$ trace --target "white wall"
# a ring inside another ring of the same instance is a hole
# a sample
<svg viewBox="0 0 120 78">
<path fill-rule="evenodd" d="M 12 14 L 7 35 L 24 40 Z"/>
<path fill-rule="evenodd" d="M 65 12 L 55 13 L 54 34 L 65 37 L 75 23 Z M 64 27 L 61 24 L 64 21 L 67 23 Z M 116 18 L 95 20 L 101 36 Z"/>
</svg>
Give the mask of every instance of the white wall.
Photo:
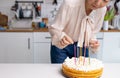
<svg viewBox="0 0 120 78">
<path fill-rule="evenodd" d="M 15 15 L 13 13 L 10 9 L 13 4 L 14 6 L 14 1 L 16 0 L 0 0 L 0 12 L 2 12 L 4 14 L 8 15 L 9 17 L 8 16 L 9 19 Z"/>
<path fill-rule="evenodd" d="M 4 14 L 8 15 L 8 19 L 10 20 L 15 16 L 15 12 L 14 12 L 9 9 L 11 9 L 11 5 L 12 7 L 15 3 L 15 0 L 0 0 L 0 12 L 2 12 Z M 53 0 L 43 0 L 45 4 L 41 4 L 43 5 L 42 10 L 42 17 L 47 17 L 51 19 L 51 18 L 50 18 L 52 14 L 51 13 L 52 9 L 54 12 L 54 8 L 56 7 L 52 6 L 52 4 Z M 19 1 L 43 1 L 41 0 L 16 0 Z M 64 0 L 58 0 L 58 4 L 60 5 L 60 3 Z M 26 24 L 25 26 L 27 26 Z M 58 10 L 58 9 L 57 8 L 57 10 Z M 54 18 L 52 18 L 52 19 L 53 19 Z M 28 21 L 27 20 L 27 22 L 28 22 Z M 30 21 L 30 23 L 31 23 L 31 22 Z M 21 22 L 21 24 L 22 24 L 22 23 Z"/>
</svg>

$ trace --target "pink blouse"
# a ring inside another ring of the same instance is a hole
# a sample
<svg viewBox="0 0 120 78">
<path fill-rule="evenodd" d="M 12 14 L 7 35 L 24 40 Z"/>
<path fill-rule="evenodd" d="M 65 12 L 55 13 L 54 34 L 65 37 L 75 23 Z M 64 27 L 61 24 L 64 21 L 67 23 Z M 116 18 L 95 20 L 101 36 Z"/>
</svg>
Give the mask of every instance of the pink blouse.
<svg viewBox="0 0 120 78">
<path fill-rule="evenodd" d="M 66 36 L 64 35 L 71 37 L 74 42 L 78 42 L 78 46 L 82 47 L 83 46 L 83 42 L 85 42 L 85 45 L 88 46 L 89 46 L 89 41 L 92 39 L 96 39 L 96 33 L 99 32 L 102 26 L 103 21 L 105 13 L 106 13 L 106 7 L 101 8 L 94 10 L 88 15 L 86 14 L 85 7 L 85 0 L 64 0 L 64 1 L 59 10 L 53 23 L 48 27 L 49 29 L 49 31 L 52 37 L 52 45 L 54 45 L 58 47 L 59 48 L 63 48 L 67 46 L 67 45 L 64 46 L 60 45 L 59 41 L 64 37 L 62 36 Z"/>
</svg>

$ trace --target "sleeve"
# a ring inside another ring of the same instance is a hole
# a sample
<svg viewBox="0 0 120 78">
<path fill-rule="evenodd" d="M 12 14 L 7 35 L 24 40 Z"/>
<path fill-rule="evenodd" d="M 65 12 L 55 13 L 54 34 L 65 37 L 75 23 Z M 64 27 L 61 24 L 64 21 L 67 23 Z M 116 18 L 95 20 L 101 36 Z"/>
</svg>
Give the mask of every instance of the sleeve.
<svg viewBox="0 0 120 78">
<path fill-rule="evenodd" d="M 64 32 L 63 31 L 65 27 L 68 22 L 68 17 L 69 17 L 67 12 L 69 8 L 70 7 L 66 4 L 65 0 L 61 5 L 57 14 L 54 21 L 53 22 L 49 27 L 48 25 L 48 28 L 52 38 L 52 45 L 54 45 L 59 48 L 63 48 L 66 47 L 59 44 L 61 43 L 59 43 L 62 38 L 67 34 Z"/>
<path fill-rule="evenodd" d="M 96 22 L 95 20 L 95 26 L 92 32 L 91 40 L 98 40 L 96 38 L 96 34 L 101 30 L 103 23 L 105 14 L 107 9 L 106 8 L 105 6 L 104 8 L 100 9 L 102 11 L 99 11 L 99 12 L 96 19 L 95 18 Z M 90 46 L 91 51 L 96 52 L 100 49 L 99 48 L 97 49 L 92 49 Z"/>
<path fill-rule="evenodd" d="M 92 29 L 92 34 L 91 39 L 96 39 L 96 35 L 101 29 L 103 24 L 104 18 L 106 11 L 106 7 L 103 8 L 99 10 L 101 11 L 97 11 L 100 13 L 97 13 L 97 16 L 95 20 L 95 26 L 93 30 Z"/>
</svg>

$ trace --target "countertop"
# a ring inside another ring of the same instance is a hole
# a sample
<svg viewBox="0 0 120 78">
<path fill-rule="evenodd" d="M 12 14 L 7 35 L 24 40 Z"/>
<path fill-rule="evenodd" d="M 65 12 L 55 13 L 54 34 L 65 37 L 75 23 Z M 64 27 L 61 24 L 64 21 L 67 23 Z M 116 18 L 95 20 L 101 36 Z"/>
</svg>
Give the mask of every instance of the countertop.
<svg viewBox="0 0 120 78">
<path fill-rule="evenodd" d="M 4 30 L 0 30 L 0 32 L 48 32 L 48 28 L 40 28 L 38 29 L 10 29 Z M 120 30 L 102 30 L 99 32 L 120 32 Z"/>
<path fill-rule="evenodd" d="M 48 32 L 48 28 L 40 28 L 38 29 L 10 29 L 4 30 L 0 30 L 0 32 Z"/>
<path fill-rule="evenodd" d="M 0 78 L 67 78 L 65 77 L 64 77 L 61 71 L 61 66 L 63 65 L 59 64 L 0 64 Z M 120 77 L 119 72 L 120 74 L 120 63 L 105 63 L 104 65 L 104 69 L 103 74 L 101 78 L 118 78 Z"/>
</svg>

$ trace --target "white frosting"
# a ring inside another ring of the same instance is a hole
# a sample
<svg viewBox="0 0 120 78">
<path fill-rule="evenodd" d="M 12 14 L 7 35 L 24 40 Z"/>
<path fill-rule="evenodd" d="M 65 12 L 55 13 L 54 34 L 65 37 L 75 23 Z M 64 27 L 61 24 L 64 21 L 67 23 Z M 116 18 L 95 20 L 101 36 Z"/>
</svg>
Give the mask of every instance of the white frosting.
<svg viewBox="0 0 120 78">
<path fill-rule="evenodd" d="M 65 62 L 63 64 L 67 65 L 68 67 L 76 70 L 87 71 L 85 72 L 94 70 L 98 69 L 103 68 L 103 64 L 102 61 L 98 60 L 94 58 L 86 58 L 86 56 L 84 60 L 84 57 L 80 57 L 83 59 L 81 61 L 80 58 L 74 58 L 74 57 L 70 59 L 70 58 L 67 57 L 65 60 Z M 85 61 L 85 62 L 84 63 L 84 61 Z"/>
</svg>

